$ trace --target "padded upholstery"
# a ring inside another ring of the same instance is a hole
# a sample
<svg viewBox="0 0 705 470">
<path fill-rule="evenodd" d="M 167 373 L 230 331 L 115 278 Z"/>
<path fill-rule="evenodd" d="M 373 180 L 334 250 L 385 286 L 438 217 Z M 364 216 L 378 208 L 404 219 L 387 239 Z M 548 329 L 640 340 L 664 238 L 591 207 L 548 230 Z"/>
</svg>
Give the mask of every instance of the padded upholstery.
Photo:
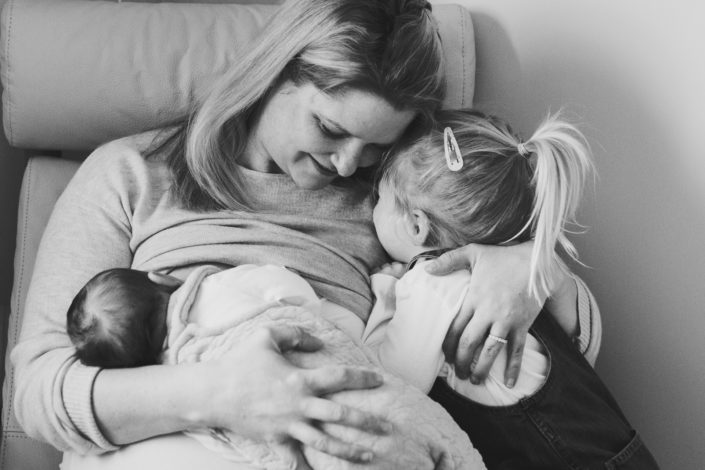
<svg viewBox="0 0 705 470">
<path fill-rule="evenodd" d="M 104 142 L 154 127 L 184 115 L 193 99 L 201 94 L 216 77 L 233 64 L 233 55 L 260 29 L 276 8 L 272 5 L 184 4 L 152 4 L 70 0 L 58 2 L 9 0 L 3 11 L 3 35 L 1 40 L 4 124 L 5 132 L 11 145 L 26 148 L 59 149 L 91 149 Z M 439 24 L 446 57 L 446 75 L 450 77 L 446 103 L 447 107 L 471 106 L 473 97 L 475 69 L 474 38 L 469 13 L 459 5 L 438 5 L 433 9 Z"/>
<path fill-rule="evenodd" d="M 24 433 L 16 420 L 11 407 L 14 390 L 13 386 L 14 372 L 10 362 L 9 352 L 19 337 L 20 319 L 18 313 L 22 311 L 40 239 L 55 203 L 59 196 L 78 167 L 78 162 L 63 160 L 53 157 L 34 157 L 29 159 L 22 183 L 18 213 L 17 239 L 15 256 L 14 283 L 11 302 L 12 311 L 8 329 L 8 353 L 5 358 L 6 376 L 3 393 L 2 428 L 3 433 L 0 451 L 0 470 L 40 470 L 57 467 L 61 457 L 60 453 L 50 446 L 30 438 Z"/>
<path fill-rule="evenodd" d="M 2 13 L 0 48 L 0 71 L 3 87 L 3 113 L 5 132 L 12 145 L 23 148 L 47 148 L 59 150 L 90 150 L 102 142 L 160 125 L 185 112 L 194 96 L 201 92 L 213 76 L 231 65 L 232 44 L 243 45 L 259 29 L 275 7 L 260 5 L 114 3 L 101 1 L 79 1 L 9 0 Z M 78 166 L 77 162 L 48 157 L 34 157 L 29 160 L 21 189 L 11 311 L 8 330 L 8 352 L 17 343 L 24 303 L 40 238 L 55 202 Z M 448 90 L 445 107 L 471 106 L 474 91 L 475 65 L 474 37 L 469 12 L 458 5 L 435 5 L 434 13 L 439 21 L 447 64 Z M 0 444 L 0 470 L 43 470 L 57 467 L 62 455 L 49 446 L 29 438 L 18 425 L 13 412 L 14 372 L 8 353 L 5 360 L 6 374 L 3 386 L 2 437 Z"/>
</svg>

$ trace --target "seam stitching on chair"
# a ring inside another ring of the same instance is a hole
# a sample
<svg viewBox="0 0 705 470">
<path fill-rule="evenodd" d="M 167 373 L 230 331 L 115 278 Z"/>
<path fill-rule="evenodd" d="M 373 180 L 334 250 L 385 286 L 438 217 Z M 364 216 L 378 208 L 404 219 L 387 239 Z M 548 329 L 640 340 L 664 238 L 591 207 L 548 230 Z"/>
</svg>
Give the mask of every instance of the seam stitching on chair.
<svg viewBox="0 0 705 470">
<path fill-rule="evenodd" d="M 15 0 L 10 0 L 7 6 L 8 10 L 8 21 L 7 36 L 5 56 L 7 67 L 5 73 L 5 81 L 9 86 L 10 76 L 10 64 L 12 63 L 10 59 L 10 49 L 11 51 L 10 43 L 12 38 L 12 34 L 14 18 L 14 12 Z M 7 95 L 7 104 L 8 102 L 7 111 L 8 133 L 9 140 L 12 144 L 14 138 L 12 121 L 15 114 L 12 112 L 13 102 L 11 98 L 10 88 L 12 87 L 7 86 L 4 91 Z"/>
<path fill-rule="evenodd" d="M 465 12 L 463 7 L 459 6 L 461 10 L 461 50 L 462 73 L 461 100 L 461 107 L 465 107 L 465 95 L 466 77 L 466 73 L 465 40 L 466 17 Z"/>
<path fill-rule="evenodd" d="M 18 289 L 15 301 L 15 323 L 13 329 L 13 344 L 16 345 L 19 334 L 20 310 L 22 304 L 20 292 L 23 284 L 25 268 L 25 256 L 29 207 L 29 204 L 25 204 L 22 225 L 22 249 L 19 254 L 20 262 L 18 277 Z M 15 368 L 12 364 L 9 377 L 10 385 L 8 396 L 9 400 L 8 411 L 13 410 L 14 405 L 15 383 Z M 30 190 L 33 166 L 33 160 L 31 159 L 27 163 L 26 177 L 27 184 L 25 188 L 25 202 L 29 199 Z M 7 430 L 9 426 L 10 418 L 11 413 L 8 412 L 3 429 Z M 4 445 L 2 458 L 4 462 L 7 445 Z M 6 351 L 7 355 L 11 351 Z"/>
</svg>

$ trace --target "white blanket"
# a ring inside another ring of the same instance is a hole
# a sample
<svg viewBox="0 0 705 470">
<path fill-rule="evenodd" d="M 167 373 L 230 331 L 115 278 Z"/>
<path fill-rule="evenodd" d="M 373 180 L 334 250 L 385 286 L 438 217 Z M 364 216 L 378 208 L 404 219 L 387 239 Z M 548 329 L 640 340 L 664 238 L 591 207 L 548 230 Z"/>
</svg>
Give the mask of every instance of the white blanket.
<svg viewBox="0 0 705 470">
<path fill-rule="evenodd" d="M 485 468 L 479 453 L 474 449 L 467 436 L 455 423 L 443 408 L 413 387 L 374 366 L 366 351 L 341 330 L 303 307 L 283 306 L 271 308 L 216 336 L 194 336 L 169 354 L 178 362 L 205 361 L 218 358 L 257 328 L 279 324 L 298 325 L 322 340 L 326 347 L 314 353 L 291 352 L 286 355 L 295 364 L 306 369 L 334 364 L 341 364 L 376 369 L 384 375 L 384 385 L 376 389 L 360 391 L 348 391 L 334 394 L 331 398 L 335 401 L 382 416 L 393 424 L 394 430 L 389 436 L 378 436 L 339 426 L 327 425 L 327 431 L 347 441 L 353 441 L 374 451 L 376 458 L 372 464 L 357 465 L 326 455 L 309 448 L 304 448 L 303 453 L 309 465 L 315 470 L 356 469 L 463 469 L 472 470 Z M 199 430 L 188 433 L 229 460 L 245 463 L 269 470 L 297 468 L 297 454 L 292 449 L 281 445 L 259 443 L 226 431 Z"/>
</svg>

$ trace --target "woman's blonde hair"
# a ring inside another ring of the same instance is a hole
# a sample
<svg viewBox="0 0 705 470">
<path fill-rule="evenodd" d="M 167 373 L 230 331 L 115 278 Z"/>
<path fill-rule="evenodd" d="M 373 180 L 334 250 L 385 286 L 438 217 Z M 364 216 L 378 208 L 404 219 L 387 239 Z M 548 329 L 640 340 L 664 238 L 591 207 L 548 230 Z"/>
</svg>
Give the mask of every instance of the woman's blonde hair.
<svg viewBox="0 0 705 470">
<path fill-rule="evenodd" d="M 167 150 L 174 181 L 174 190 L 181 203 L 192 209 L 248 209 L 248 197 L 243 193 L 237 161 L 247 145 L 250 120 L 277 85 L 289 79 L 296 84 L 311 83 L 323 91 L 333 94 L 355 89 L 372 93 L 386 100 L 395 108 L 414 111 L 421 119 L 430 118 L 441 102 L 444 94 L 443 55 L 436 24 L 432 17 L 430 4 L 423 0 L 292 0 L 283 4 L 248 51 L 181 125 L 175 133 L 158 147 L 158 151 Z"/>
<path fill-rule="evenodd" d="M 573 125 L 561 119 L 560 113 L 549 115 L 525 143 L 500 119 L 472 110 L 438 111 L 436 124 L 432 132 L 392 151 L 386 158 L 381 171 L 380 184 L 388 184 L 394 195 L 397 206 L 407 215 L 415 208 L 424 211 L 429 218 L 431 231 L 425 245 L 436 247 L 451 248 L 473 243 L 503 244 L 534 239 L 529 290 L 533 296 L 550 293 L 550 270 L 555 267 L 566 268 L 555 251 L 558 244 L 572 259 L 577 259 L 577 252 L 566 235 L 566 224 L 573 223 L 587 177 L 593 170 L 589 147 L 582 133 Z M 462 158 L 462 168 L 452 172 L 445 160 L 444 128 L 450 128 L 457 142 Z"/>
</svg>

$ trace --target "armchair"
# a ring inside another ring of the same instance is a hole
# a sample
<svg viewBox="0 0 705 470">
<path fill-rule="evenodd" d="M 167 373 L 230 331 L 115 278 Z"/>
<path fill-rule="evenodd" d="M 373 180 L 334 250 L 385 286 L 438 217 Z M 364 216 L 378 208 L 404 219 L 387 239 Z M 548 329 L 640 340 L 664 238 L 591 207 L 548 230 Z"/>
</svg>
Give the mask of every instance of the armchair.
<svg viewBox="0 0 705 470">
<path fill-rule="evenodd" d="M 13 409 L 15 372 L 10 354 L 22 328 L 23 306 L 42 232 L 56 200 L 86 154 L 101 143 L 163 124 L 185 113 L 189 106 L 219 73 L 232 66 L 235 49 L 244 46 L 263 27 L 276 6 L 247 4 L 129 3 L 78 0 L 50 1 L 9 0 L 4 7 L 1 20 L 0 56 L 4 131 L 10 144 L 19 149 L 36 149 L 25 170 L 20 198 L 11 309 L 5 358 L 5 377 L 2 394 L 2 434 L 0 444 L 0 468 L 9 470 L 57 468 L 62 456 L 59 451 L 26 435 L 16 420 Z M 436 5 L 433 10 L 439 22 L 446 57 L 448 84 L 446 106 L 459 107 L 472 105 L 475 71 L 474 37 L 469 12 L 458 5 Z"/>
</svg>

